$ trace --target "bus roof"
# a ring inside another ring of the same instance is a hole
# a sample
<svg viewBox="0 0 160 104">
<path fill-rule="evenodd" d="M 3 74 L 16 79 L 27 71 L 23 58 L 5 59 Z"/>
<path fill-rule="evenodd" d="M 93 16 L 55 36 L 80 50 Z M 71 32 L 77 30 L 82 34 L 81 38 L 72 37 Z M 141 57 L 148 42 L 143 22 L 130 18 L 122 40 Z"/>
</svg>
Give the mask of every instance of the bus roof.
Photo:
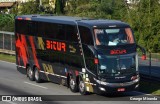
<svg viewBox="0 0 160 104">
<path fill-rule="evenodd" d="M 129 27 L 129 25 L 128 24 L 121 21 L 116 20 L 100 19 L 94 19 L 79 17 L 64 16 L 60 16 L 46 15 L 24 15 L 20 16 L 17 16 L 16 19 L 21 18 L 25 20 L 26 18 L 26 20 L 29 19 L 35 21 L 51 22 L 62 23 L 62 24 L 65 23 L 73 23 L 77 22 L 79 24 L 85 25 L 97 28 L 102 27 Z"/>
</svg>

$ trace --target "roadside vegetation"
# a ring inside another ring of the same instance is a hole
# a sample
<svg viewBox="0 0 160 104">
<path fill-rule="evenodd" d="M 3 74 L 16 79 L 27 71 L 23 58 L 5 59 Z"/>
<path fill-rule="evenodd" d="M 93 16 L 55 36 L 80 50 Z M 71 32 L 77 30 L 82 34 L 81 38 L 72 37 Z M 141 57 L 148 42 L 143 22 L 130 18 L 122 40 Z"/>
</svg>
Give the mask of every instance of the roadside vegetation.
<svg viewBox="0 0 160 104">
<path fill-rule="evenodd" d="M 15 56 L 13 55 L 9 55 L 1 53 L 0 54 L 0 60 L 10 62 L 15 63 L 16 61 Z"/>
</svg>

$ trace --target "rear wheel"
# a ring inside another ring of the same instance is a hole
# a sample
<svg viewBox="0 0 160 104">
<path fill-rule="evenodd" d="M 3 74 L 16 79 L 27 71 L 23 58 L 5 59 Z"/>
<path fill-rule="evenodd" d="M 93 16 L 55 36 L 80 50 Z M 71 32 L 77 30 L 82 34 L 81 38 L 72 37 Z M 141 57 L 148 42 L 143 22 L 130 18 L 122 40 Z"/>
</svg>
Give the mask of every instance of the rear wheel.
<svg viewBox="0 0 160 104">
<path fill-rule="evenodd" d="M 78 86 L 76 82 L 72 76 L 70 76 L 69 81 L 69 87 L 72 92 L 78 92 Z"/>
<path fill-rule="evenodd" d="M 35 74 L 34 73 L 35 77 L 35 81 L 38 83 L 42 82 L 41 77 L 40 79 L 40 74 L 38 68 L 35 68 L 35 72 L 34 70 Z"/>
<path fill-rule="evenodd" d="M 27 67 L 27 76 L 28 76 L 30 81 L 34 81 L 35 79 L 34 72 L 31 67 Z"/>
<path fill-rule="evenodd" d="M 80 78 L 79 85 L 79 91 L 81 95 L 87 95 L 89 93 L 86 91 L 86 87 L 84 81 L 83 82 L 82 78 Z"/>
</svg>

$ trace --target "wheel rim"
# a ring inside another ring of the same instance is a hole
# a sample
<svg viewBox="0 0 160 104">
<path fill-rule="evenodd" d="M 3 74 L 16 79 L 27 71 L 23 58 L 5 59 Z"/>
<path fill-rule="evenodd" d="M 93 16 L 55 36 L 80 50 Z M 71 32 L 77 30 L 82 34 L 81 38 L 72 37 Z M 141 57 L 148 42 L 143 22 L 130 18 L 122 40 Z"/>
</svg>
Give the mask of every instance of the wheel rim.
<svg viewBox="0 0 160 104">
<path fill-rule="evenodd" d="M 33 72 L 30 67 L 28 73 L 28 74 L 30 78 L 32 78 Z"/>
<path fill-rule="evenodd" d="M 85 88 L 84 87 L 84 82 L 82 81 L 80 81 L 79 86 L 80 91 L 83 92 L 84 92 Z"/>
<path fill-rule="evenodd" d="M 71 89 L 74 89 L 75 87 L 75 81 L 72 79 L 70 79 L 70 85 Z"/>
<path fill-rule="evenodd" d="M 39 74 L 37 69 L 35 72 L 35 77 L 37 81 L 39 78 Z"/>
</svg>

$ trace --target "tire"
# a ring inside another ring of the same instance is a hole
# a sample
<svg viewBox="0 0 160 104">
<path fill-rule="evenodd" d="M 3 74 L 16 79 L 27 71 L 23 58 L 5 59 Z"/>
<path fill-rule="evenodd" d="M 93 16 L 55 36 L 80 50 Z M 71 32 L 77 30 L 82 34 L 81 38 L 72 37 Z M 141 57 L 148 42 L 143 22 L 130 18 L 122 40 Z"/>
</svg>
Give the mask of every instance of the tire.
<svg viewBox="0 0 160 104">
<path fill-rule="evenodd" d="M 35 68 L 34 73 L 35 77 L 34 75 L 35 79 L 35 80 L 37 83 L 41 83 L 42 81 L 40 77 L 40 74 L 38 68 Z"/>
<path fill-rule="evenodd" d="M 84 81 L 83 82 L 82 78 L 80 78 L 79 83 L 79 91 L 81 95 L 88 95 L 90 93 L 86 91 L 86 89 Z"/>
<path fill-rule="evenodd" d="M 30 81 L 34 81 L 35 79 L 34 71 L 33 71 L 31 67 L 27 67 L 27 76 L 28 76 Z"/>
<path fill-rule="evenodd" d="M 70 76 L 69 81 L 69 87 L 71 91 L 75 93 L 76 92 L 78 92 L 78 86 L 76 82 L 72 76 Z"/>
</svg>

